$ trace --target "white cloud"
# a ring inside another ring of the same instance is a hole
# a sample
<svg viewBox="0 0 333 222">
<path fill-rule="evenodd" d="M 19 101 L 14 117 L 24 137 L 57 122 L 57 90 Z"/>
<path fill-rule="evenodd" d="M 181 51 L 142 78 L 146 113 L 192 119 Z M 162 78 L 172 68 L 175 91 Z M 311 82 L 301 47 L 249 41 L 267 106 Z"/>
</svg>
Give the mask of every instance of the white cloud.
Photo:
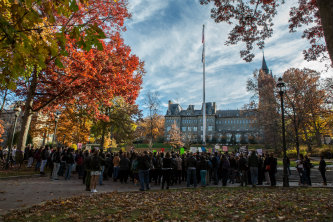
<svg viewBox="0 0 333 222">
<path fill-rule="evenodd" d="M 144 78 L 143 89 L 138 99 L 138 104 L 142 102 L 144 93 L 149 89 L 159 91 L 164 112 L 168 100 L 177 100 L 184 109 L 189 104 L 194 104 L 199 110 L 202 102 L 202 65 L 201 60 L 202 46 L 201 42 L 202 24 L 206 25 L 205 39 L 206 43 L 206 101 L 216 102 L 220 109 L 231 109 L 242 108 L 244 104 L 249 102 L 250 95 L 246 90 L 246 81 L 252 74 L 253 70 L 261 67 L 262 54 L 261 50 L 255 50 L 256 56 L 252 63 L 247 63 L 240 58 L 239 52 L 242 48 L 238 45 L 232 46 L 227 46 L 223 43 L 227 40 L 227 35 L 231 27 L 225 24 L 216 24 L 210 17 L 210 7 L 199 6 L 199 1 L 184 1 L 132 0 L 129 4 L 134 19 L 129 23 L 128 31 L 125 35 L 125 40 L 132 48 L 134 53 L 144 60 L 147 73 Z M 302 51 L 308 44 L 306 40 L 300 38 L 301 34 L 297 33 L 290 34 L 288 28 L 288 16 L 291 3 L 288 2 L 280 8 L 279 13 L 275 19 L 274 33 L 272 37 L 266 41 L 265 56 L 269 67 L 275 75 L 282 75 L 289 67 L 306 67 L 323 70 L 326 63 L 314 62 L 309 63 L 303 60 Z M 323 72 L 323 76 L 329 76 Z"/>
<path fill-rule="evenodd" d="M 151 17 L 161 13 L 164 8 L 168 6 L 168 1 L 152 0 L 129 0 L 129 4 L 128 7 L 129 11 L 132 15 L 132 19 L 128 24 L 132 26 L 136 24 L 144 21 Z"/>
</svg>

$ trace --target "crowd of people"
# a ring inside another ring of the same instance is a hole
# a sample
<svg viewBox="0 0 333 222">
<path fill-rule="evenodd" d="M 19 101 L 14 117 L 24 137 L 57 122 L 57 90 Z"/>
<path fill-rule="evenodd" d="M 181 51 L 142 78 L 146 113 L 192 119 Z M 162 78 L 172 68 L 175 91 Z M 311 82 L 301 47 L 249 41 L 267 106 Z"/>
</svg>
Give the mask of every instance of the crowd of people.
<svg viewBox="0 0 333 222">
<path fill-rule="evenodd" d="M 96 187 L 97 184 L 102 185 L 104 180 L 112 179 L 121 183 L 128 183 L 129 181 L 140 187 L 140 191 L 149 190 L 152 183 L 161 186 L 161 190 L 177 184 L 186 183 L 187 187 L 196 187 L 199 185 L 204 187 L 210 184 L 218 185 L 220 180 L 223 186 L 230 184 L 238 183 L 242 186 L 252 185 L 254 187 L 258 185 L 264 185 L 276 186 L 277 160 L 273 153 L 269 154 L 259 155 L 254 151 L 247 153 L 220 153 L 222 152 L 208 153 L 204 152 L 180 154 L 175 152 L 136 152 L 132 150 L 129 152 L 105 152 L 99 149 L 83 150 L 76 150 L 66 147 L 61 147 L 53 148 L 46 146 L 35 150 L 32 146 L 27 146 L 24 152 L 16 151 L 11 157 L 12 162 L 22 161 L 19 164 L 26 160 L 28 168 L 34 167 L 37 172 L 38 169 L 41 175 L 45 175 L 45 168 L 51 169 L 50 178 L 57 181 L 61 176 L 66 180 L 70 180 L 74 171 L 86 186 L 86 191 L 97 192 Z M 296 162 L 296 167 L 300 177 L 299 182 L 302 185 L 311 185 L 310 173 L 313 166 L 309 158 L 301 156 Z M 323 178 L 324 186 L 327 183 L 325 174 L 326 168 L 326 164 L 323 158 L 321 158 L 319 169 Z M 288 171 L 290 175 L 290 170 L 288 165 Z M 290 165 L 289 158 L 287 163 Z M 2 154 L 1 158 L 5 158 Z"/>
</svg>

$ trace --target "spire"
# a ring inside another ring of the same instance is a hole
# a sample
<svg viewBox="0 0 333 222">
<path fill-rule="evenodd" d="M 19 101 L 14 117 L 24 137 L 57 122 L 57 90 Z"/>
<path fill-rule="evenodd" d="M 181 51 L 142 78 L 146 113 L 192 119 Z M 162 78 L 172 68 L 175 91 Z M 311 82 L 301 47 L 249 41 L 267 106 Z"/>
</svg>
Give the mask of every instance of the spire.
<svg viewBox="0 0 333 222">
<path fill-rule="evenodd" d="M 262 70 L 267 74 L 269 74 L 269 70 L 266 63 L 264 55 L 264 54 L 263 52 L 263 57 L 261 70 Z"/>
</svg>

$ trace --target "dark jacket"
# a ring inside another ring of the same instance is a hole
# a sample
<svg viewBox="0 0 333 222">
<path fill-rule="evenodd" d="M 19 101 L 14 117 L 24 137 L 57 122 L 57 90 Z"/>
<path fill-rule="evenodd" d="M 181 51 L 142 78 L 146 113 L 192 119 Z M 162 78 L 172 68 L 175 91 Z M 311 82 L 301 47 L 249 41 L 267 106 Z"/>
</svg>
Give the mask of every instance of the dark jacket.
<svg viewBox="0 0 333 222">
<path fill-rule="evenodd" d="M 125 157 L 121 158 L 121 159 L 119 163 L 119 170 L 126 171 L 130 170 L 130 160 L 127 158 L 123 158 Z"/>
<path fill-rule="evenodd" d="M 270 169 L 269 171 L 273 173 L 276 173 L 277 171 L 277 159 L 273 157 L 269 157 Z"/>
<path fill-rule="evenodd" d="M 72 153 L 67 153 L 65 156 L 66 165 L 67 164 L 74 164 L 75 160 L 74 161 L 74 157 Z"/>
<path fill-rule="evenodd" d="M 47 160 L 49 156 L 49 152 L 48 149 L 43 149 L 41 153 L 41 159 L 43 160 Z"/>
<path fill-rule="evenodd" d="M 206 159 L 202 158 L 198 163 L 198 166 L 199 170 L 208 170 L 209 169 L 208 162 Z"/>
<path fill-rule="evenodd" d="M 247 159 L 243 157 L 241 157 L 238 162 L 238 166 L 239 170 L 248 170 Z"/>
<path fill-rule="evenodd" d="M 172 159 L 168 158 L 163 158 L 163 164 L 162 168 L 166 169 L 165 168 L 171 169 L 172 167 Z"/>
<path fill-rule="evenodd" d="M 326 163 L 324 159 L 320 160 L 319 166 L 319 170 L 322 171 L 326 171 Z"/>
<path fill-rule="evenodd" d="M 145 156 L 139 156 L 138 159 L 138 170 L 149 170 L 150 168 L 150 159 L 148 155 L 143 155 Z"/>
<path fill-rule="evenodd" d="M 90 166 L 90 170 L 93 171 L 100 171 L 101 169 L 101 164 L 100 157 L 98 155 L 94 155 L 90 157 L 89 166 Z"/>
<path fill-rule="evenodd" d="M 59 151 L 55 151 L 52 155 L 52 161 L 55 163 L 60 163 L 61 157 L 61 155 Z"/>
<path fill-rule="evenodd" d="M 190 168 L 196 168 L 197 162 L 197 161 L 194 156 L 189 156 L 191 157 L 188 157 L 186 161 L 187 165 L 187 169 L 188 168 L 192 167 Z"/>
<path fill-rule="evenodd" d="M 258 167 L 259 165 L 259 163 L 258 156 L 254 154 L 251 154 L 249 158 L 248 159 L 248 166 L 251 167 Z"/>
</svg>

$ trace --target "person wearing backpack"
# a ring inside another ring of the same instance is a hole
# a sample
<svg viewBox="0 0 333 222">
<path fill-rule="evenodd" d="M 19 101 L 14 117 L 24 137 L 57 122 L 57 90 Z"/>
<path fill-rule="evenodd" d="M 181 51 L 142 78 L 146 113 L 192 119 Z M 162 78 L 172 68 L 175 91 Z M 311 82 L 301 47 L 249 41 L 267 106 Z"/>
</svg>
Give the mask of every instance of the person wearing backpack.
<svg viewBox="0 0 333 222">
<path fill-rule="evenodd" d="M 90 183 L 90 188 L 91 192 L 95 193 L 97 192 L 96 188 L 97 182 L 101 173 L 101 158 L 99 157 L 98 150 L 96 149 L 94 150 L 92 150 L 92 155 L 90 159 L 91 178 Z"/>
</svg>

